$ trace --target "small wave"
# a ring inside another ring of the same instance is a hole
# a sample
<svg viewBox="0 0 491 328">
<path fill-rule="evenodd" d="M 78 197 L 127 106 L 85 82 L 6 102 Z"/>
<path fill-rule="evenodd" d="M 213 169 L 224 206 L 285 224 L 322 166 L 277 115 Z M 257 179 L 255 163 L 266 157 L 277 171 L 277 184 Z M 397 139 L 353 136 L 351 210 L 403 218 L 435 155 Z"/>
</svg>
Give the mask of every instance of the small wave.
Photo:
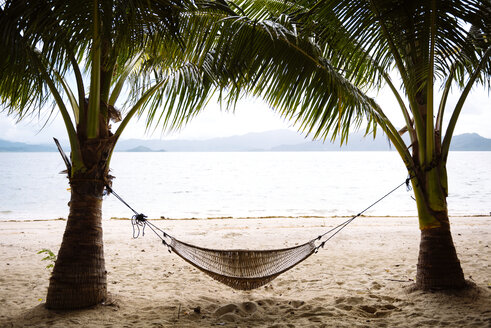
<svg viewBox="0 0 491 328">
<path fill-rule="evenodd" d="M 312 215 L 269 215 L 265 216 L 210 216 L 202 217 L 198 216 L 188 217 L 170 217 L 160 216 L 160 218 L 155 218 L 149 217 L 148 220 L 174 220 L 178 221 L 183 220 L 232 220 L 236 219 L 240 220 L 283 219 L 341 219 L 352 218 L 352 215 L 330 215 L 326 216 Z M 407 215 L 362 215 L 361 218 L 414 218 L 417 216 Z M 127 220 L 130 218 L 111 217 L 110 220 Z M 463 215 L 461 216 L 452 216 L 455 217 L 470 217 L 473 215 Z"/>
<path fill-rule="evenodd" d="M 3 222 L 40 222 L 59 221 L 65 221 L 68 219 L 64 218 L 48 219 L 4 219 L 0 218 L 0 221 Z"/>
</svg>

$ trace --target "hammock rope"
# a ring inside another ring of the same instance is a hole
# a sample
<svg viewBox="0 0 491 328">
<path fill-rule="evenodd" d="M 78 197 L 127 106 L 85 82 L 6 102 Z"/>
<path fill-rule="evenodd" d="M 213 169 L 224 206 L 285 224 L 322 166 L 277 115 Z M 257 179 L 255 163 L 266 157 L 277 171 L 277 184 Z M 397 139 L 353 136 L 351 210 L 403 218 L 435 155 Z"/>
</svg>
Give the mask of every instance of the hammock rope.
<svg viewBox="0 0 491 328">
<path fill-rule="evenodd" d="M 387 193 L 362 211 L 345 221 L 306 243 L 292 247 L 279 249 L 263 250 L 232 249 L 228 250 L 206 248 L 180 241 L 147 220 L 147 216 L 136 211 L 115 192 L 110 186 L 106 185 L 107 194 L 112 194 L 132 211 L 134 215 L 131 220 L 133 228 L 133 238 L 138 238 L 141 233 L 143 237 L 147 226 L 158 236 L 169 251 L 175 253 L 189 263 L 216 280 L 235 289 L 248 290 L 260 287 L 268 283 L 279 275 L 299 264 L 325 246 L 325 243 L 331 239 L 355 219 L 371 208 L 405 184 L 408 190 L 410 189 L 410 182 L 413 177 L 409 176 L 405 181 Z"/>
</svg>

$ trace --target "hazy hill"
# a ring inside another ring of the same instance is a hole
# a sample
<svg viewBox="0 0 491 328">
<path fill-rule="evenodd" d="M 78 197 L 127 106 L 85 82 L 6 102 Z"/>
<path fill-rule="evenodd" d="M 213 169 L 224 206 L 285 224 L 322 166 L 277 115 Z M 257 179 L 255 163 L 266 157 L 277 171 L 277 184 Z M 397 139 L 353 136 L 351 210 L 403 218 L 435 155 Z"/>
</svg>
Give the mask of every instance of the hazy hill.
<svg viewBox="0 0 491 328">
<path fill-rule="evenodd" d="M 121 140 L 116 147 L 116 151 L 125 151 L 139 146 L 143 146 L 154 150 L 159 149 L 165 149 L 165 151 L 201 152 L 214 151 L 224 152 L 239 151 L 268 151 L 277 146 L 284 144 L 291 145 L 301 143 L 307 141 L 302 136 L 293 131 L 287 130 L 277 130 L 258 133 L 251 133 L 243 135 L 202 140 L 141 140 L 137 139 Z"/>
<path fill-rule="evenodd" d="M 137 139 L 121 140 L 116 147 L 116 151 L 137 152 L 207 152 L 211 151 L 222 152 L 266 151 L 385 151 L 392 150 L 386 137 L 380 133 L 375 140 L 372 136 L 364 137 L 362 133 L 355 133 L 350 136 L 348 144 L 340 147 L 338 140 L 332 143 L 328 140 L 324 142 L 320 141 L 312 141 L 291 130 L 277 130 L 257 133 L 249 133 L 244 135 L 203 140 L 143 140 Z M 451 146 L 451 150 L 462 151 L 491 151 L 491 139 L 484 138 L 475 133 L 458 135 L 454 137 Z M 0 152 L 39 152 L 56 151 L 56 147 L 52 145 L 36 145 L 0 140 Z M 65 142 L 63 148 L 69 153 L 69 148 Z"/>
<path fill-rule="evenodd" d="M 55 146 L 43 145 L 38 145 L 28 144 L 20 142 L 13 142 L 5 140 L 0 140 L 0 152 L 46 152 L 57 151 Z"/>
<path fill-rule="evenodd" d="M 465 150 L 486 151 L 491 151 L 491 139 L 484 138 L 476 133 L 468 133 L 460 135 L 454 137 L 451 144 L 451 150 Z"/>
<path fill-rule="evenodd" d="M 126 150 L 126 152 L 163 152 L 166 150 L 154 150 L 144 146 L 137 146 L 137 147 Z"/>
<path fill-rule="evenodd" d="M 153 150 L 153 151 L 163 149 L 170 152 L 205 152 L 209 151 L 226 152 L 239 151 L 237 152 L 250 151 L 384 151 L 393 150 L 388 140 L 385 135 L 379 134 L 374 140 L 372 136 L 363 137 L 363 133 L 355 133 L 350 136 L 347 145 L 340 146 L 338 140 L 333 143 L 328 140 L 324 142 L 320 141 L 313 141 L 309 138 L 305 138 L 294 131 L 288 130 L 277 130 L 257 133 L 249 133 L 244 135 L 203 140 L 141 140 L 135 139 L 125 140 L 121 140 L 116 147 L 116 151 L 127 151 L 139 146 L 143 146 Z M 451 150 L 462 151 L 491 151 L 491 139 L 484 138 L 475 133 L 455 136 L 452 141 Z"/>
</svg>

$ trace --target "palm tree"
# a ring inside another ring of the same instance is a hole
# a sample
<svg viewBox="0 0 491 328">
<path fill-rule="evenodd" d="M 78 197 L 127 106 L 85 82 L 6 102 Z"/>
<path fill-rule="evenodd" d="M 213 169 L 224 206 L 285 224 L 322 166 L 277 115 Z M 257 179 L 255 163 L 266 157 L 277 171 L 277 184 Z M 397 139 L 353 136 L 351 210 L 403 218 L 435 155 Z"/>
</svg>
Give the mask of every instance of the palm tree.
<svg viewBox="0 0 491 328">
<path fill-rule="evenodd" d="M 491 59 L 491 0 L 452 1 L 437 0 L 401 1 L 371 0 L 261 1 L 235 0 L 233 8 L 237 11 L 236 18 L 222 18 L 223 29 L 215 45 L 217 50 L 207 66 L 218 81 L 229 90 L 229 102 L 233 103 L 244 94 L 251 94 L 263 98 L 275 109 L 300 125 L 300 129 L 320 138 L 340 136 L 342 144 L 353 127 L 358 128 L 364 121 L 367 134 L 381 128 L 401 157 L 410 175 L 419 218 L 421 241 L 417 268 L 416 287 L 424 290 L 435 289 L 463 288 L 466 284 L 451 235 L 447 206 L 448 189 L 446 164 L 455 127 L 471 88 L 479 84 L 490 90 Z M 399 129 L 389 120 L 384 111 L 367 93 L 371 90 L 378 90 L 383 85 L 388 86 L 396 98 L 406 125 Z M 447 101 L 452 86 L 461 91 L 456 106 L 450 107 Z M 392 79 L 397 72 L 401 87 L 397 88 Z M 441 99 L 436 98 L 435 88 L 442 86 Z M 401 136 L 408 132 L 410 142 L 405 142 Z M 444 114 L 450 118 L 444 121 Z"/>
<path fill-rule="evenodd" d="M 185 48 L 193 49 L 192 45 L 203 37 L 203 31 L 193 26 L 194 13 L 200 10 L 192 1 L 184 0 L 75 0 L 8 0 L 0 2 L 0 64 L 2 71 L 0 78 L 0 95 L 4 111 L 21 119 L 32 114 L 48 110 L 58 110 L 64 120 L 71 147 L 71 155 L 66 160 L 71 191 L 70 210 L 63 239 L 49 284 L 46 306 L 53 309 L 71 309 L 85 307 L 100 303 L 107 298 L 107 285 L 104 261 L 101 217 L 102 196 L 106 186 L 110 186 L 112 178 L 109 174 L 110 159 L 116 143 L 130 120 L 147 109 L 148 124 L 158 123 L 166 128 L 176 128 L 198 113 L 210 95 L 212 84 L 199 71 L 197 57 Z M 116 130 L 111 132 L 111 121 L 122 120 Z M 123 114 L 115 108 L 121 105 Z"/>
</svg>

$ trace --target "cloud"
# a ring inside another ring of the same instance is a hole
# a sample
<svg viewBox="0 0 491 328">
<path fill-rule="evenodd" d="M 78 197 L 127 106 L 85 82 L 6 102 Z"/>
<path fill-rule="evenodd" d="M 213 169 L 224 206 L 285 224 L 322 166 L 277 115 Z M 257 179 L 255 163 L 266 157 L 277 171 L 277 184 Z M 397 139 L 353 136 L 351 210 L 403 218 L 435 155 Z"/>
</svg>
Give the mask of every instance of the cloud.
<svg viewBox="0 0 491 328">
<path fill-rule="evenodd" d="M 0 139 L 4 139 L 12 141 L 40 144 L 41 143 L 51 143 L 54 136 L 62 139 L 66 139 L 66 134 L 63 122 L 61 117 L 56 116 L 52 118 L 44 128 L 43 127 L 46 121 L 35 116 L 27 117 L 18 123 L 13 116 L 8 116 L 4 113 L 0 113 Z"/>
</svg>

